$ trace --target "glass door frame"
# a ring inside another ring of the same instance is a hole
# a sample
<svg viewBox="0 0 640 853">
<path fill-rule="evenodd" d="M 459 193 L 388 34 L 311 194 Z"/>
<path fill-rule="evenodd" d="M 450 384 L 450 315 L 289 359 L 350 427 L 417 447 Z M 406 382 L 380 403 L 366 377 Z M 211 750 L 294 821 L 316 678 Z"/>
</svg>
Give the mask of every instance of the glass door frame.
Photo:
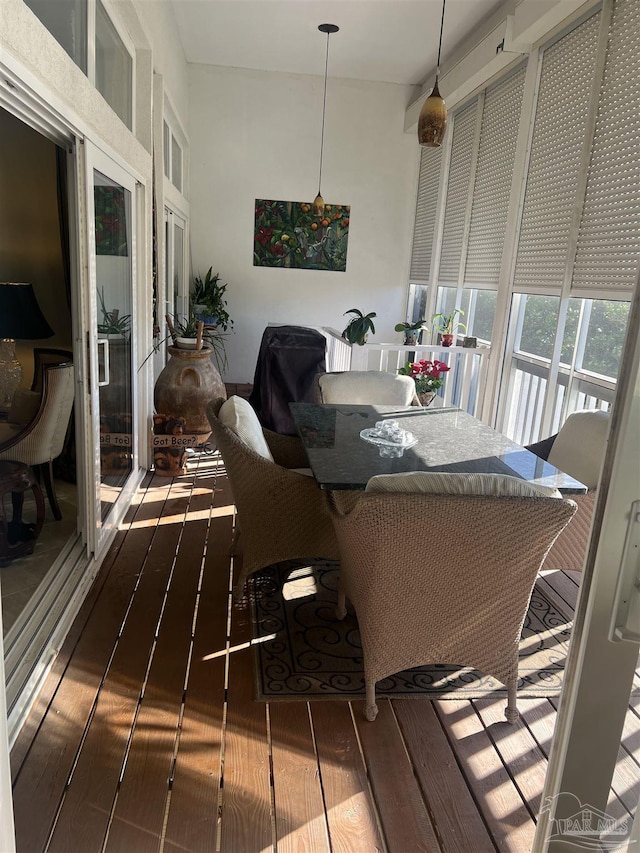
<svg viewBox="0 0 640 853">
<path fill-rule="evenodd" d="M 575 849 L 595 849 L 586 835 L 583 841 L 575 832 L 570 838 L 562 834 L 564 820 L 606 812 L 608 798 L 629 703 L 634 674 L 637 666 L 640 628 L 638 617 L 640 592 L 637 588 L 640 488 L 640 270 L 629 317 L 617 393 L 613 408 L 608 443 L 595 510 L 589 550 L 586 558 L 565 676 L 533 851 L 537 853 L 559 853 Z M 633 831 L 629 819 L 627 829 L 637 834 L 640 830 L 640 820 L 636 812 Z"/>
<path fill-rule="evenodd" d="M 138 345 L 138 287 L 140 267 L 143 253 L 139 252 L 140 208 L 144 201 L 142 185 L 135 175 L 87 139 L 85 143 L 85 176 L 86 190 L 88 285 L 86 291 L 85 333 L 88 356 L 88 385 L 90 413 L 87 422 L 87 459 L 89 488 L 91 492 L 89 535 L 89 549 L 98 561 L 103 557 L 143 474 L 139 460 L 146 457 L 139 447 L 145 433 L 141 429 L 139 384 L 137 366 L 141 360 Z M 131 237 L 131 357 L 132 431 L 133 435 L 131 471 L 112 509 L 103 521 L 101 515 L 101 468 L 100 419 L 94 415 L 100 413 L 99 384 L 98 336 L 94 333 L 98 320 L 94 188 L 94 174 L 95 170 L 115 181 L 130 193 L 131 203 L 130 217 Z"/>
</svg>

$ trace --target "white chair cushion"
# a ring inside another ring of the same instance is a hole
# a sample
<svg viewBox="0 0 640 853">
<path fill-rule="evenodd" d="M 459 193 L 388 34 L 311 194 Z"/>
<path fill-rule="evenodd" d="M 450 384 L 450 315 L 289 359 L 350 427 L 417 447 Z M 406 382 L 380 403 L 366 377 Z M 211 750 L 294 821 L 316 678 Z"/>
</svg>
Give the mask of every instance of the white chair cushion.
<svg viewBox="0 0 640 853">
<path fill-rule="evenodd" d="M 561 498 L 560 492 L 555 488 L 529 483 L 514 476 L 494 474 L 421 472 L 407 472 L 407 473 L 376 475 L 369 480 L 366 487 L 366 492 L 393 492 L 443 494 L 453 494 Z"/>
<path fill-rule="evenodd" d="M 247 400 L 237 396 L 233 396 L 224 402 L 219 411 L 218 418 L 225 426 L 235 433 L 242 442 L 264 458 L 273 463 L 274 459 L 268 446 L 260 423 L 256 414 Z"/>
<path fill-rule="evenodd" d="M 610 419 L 609 413 L 599 410 L 575 412 L 568 417 L 555 439 L 548 458 L 549 463 L 583 483 L 591 490 L 597 487 L 605 451 Z"/>
<path fill-rule="evenodd" d="M 355 404 L 411 406 L 415 391 L 415 383 L 411 377 L 378 371 L 349 371 L 335 374 L 328 373 L 320 376 L 318 380 L 323 402 L 330 404 Z"/>
</svg>

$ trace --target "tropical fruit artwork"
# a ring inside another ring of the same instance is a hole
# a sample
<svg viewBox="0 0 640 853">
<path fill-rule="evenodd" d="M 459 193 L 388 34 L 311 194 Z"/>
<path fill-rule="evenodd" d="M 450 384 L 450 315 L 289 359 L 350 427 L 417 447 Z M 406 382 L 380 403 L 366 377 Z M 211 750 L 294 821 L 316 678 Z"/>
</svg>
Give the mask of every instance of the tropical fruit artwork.
<svg viewBox="0 0 640 853">
<path fill-rule="evenodd" d="M 255 204 L 254 266 L 261 266 L 318 270 L 345 271 L 350 217 L 350 205 L 325 204 L 323 216 L 314 215 L 311 202 L 296 202 L 256 199 Z"/>
</svg>

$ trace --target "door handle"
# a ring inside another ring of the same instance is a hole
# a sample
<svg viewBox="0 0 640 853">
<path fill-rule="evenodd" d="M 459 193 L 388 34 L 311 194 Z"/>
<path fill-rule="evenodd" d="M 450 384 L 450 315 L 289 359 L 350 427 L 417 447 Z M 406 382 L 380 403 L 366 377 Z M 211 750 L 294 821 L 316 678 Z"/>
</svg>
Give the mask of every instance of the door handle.
<svg viewBox="0 0 640 853">
<path fill-rule="evenodd" d="M 107 338 L 98 338 L 97 342 L 98 348 L 103 347 L 103 355 L 104 377 L 101 381 L 100 376 L 100 358 L 98 358 L 98 387 L 103 387 L 109 385 L 110 381 L 109 358 L 109 342 Z"/>
</svg>

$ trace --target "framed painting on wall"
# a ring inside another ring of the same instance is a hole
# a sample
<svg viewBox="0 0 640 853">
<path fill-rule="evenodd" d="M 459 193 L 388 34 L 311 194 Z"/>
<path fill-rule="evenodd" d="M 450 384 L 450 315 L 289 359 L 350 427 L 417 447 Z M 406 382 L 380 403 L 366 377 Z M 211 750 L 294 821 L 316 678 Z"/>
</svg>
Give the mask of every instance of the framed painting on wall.
<svg viewBox="0 0 640 853">
<path fill-rule="evenodd" d="M 254 266 L 340 271 L 345 271 L 350 217 L 350 205 L 326 204 L 324 216 L 319 218 L 313 214 L 311 203 L 255 199 Z"/>
</svg>

